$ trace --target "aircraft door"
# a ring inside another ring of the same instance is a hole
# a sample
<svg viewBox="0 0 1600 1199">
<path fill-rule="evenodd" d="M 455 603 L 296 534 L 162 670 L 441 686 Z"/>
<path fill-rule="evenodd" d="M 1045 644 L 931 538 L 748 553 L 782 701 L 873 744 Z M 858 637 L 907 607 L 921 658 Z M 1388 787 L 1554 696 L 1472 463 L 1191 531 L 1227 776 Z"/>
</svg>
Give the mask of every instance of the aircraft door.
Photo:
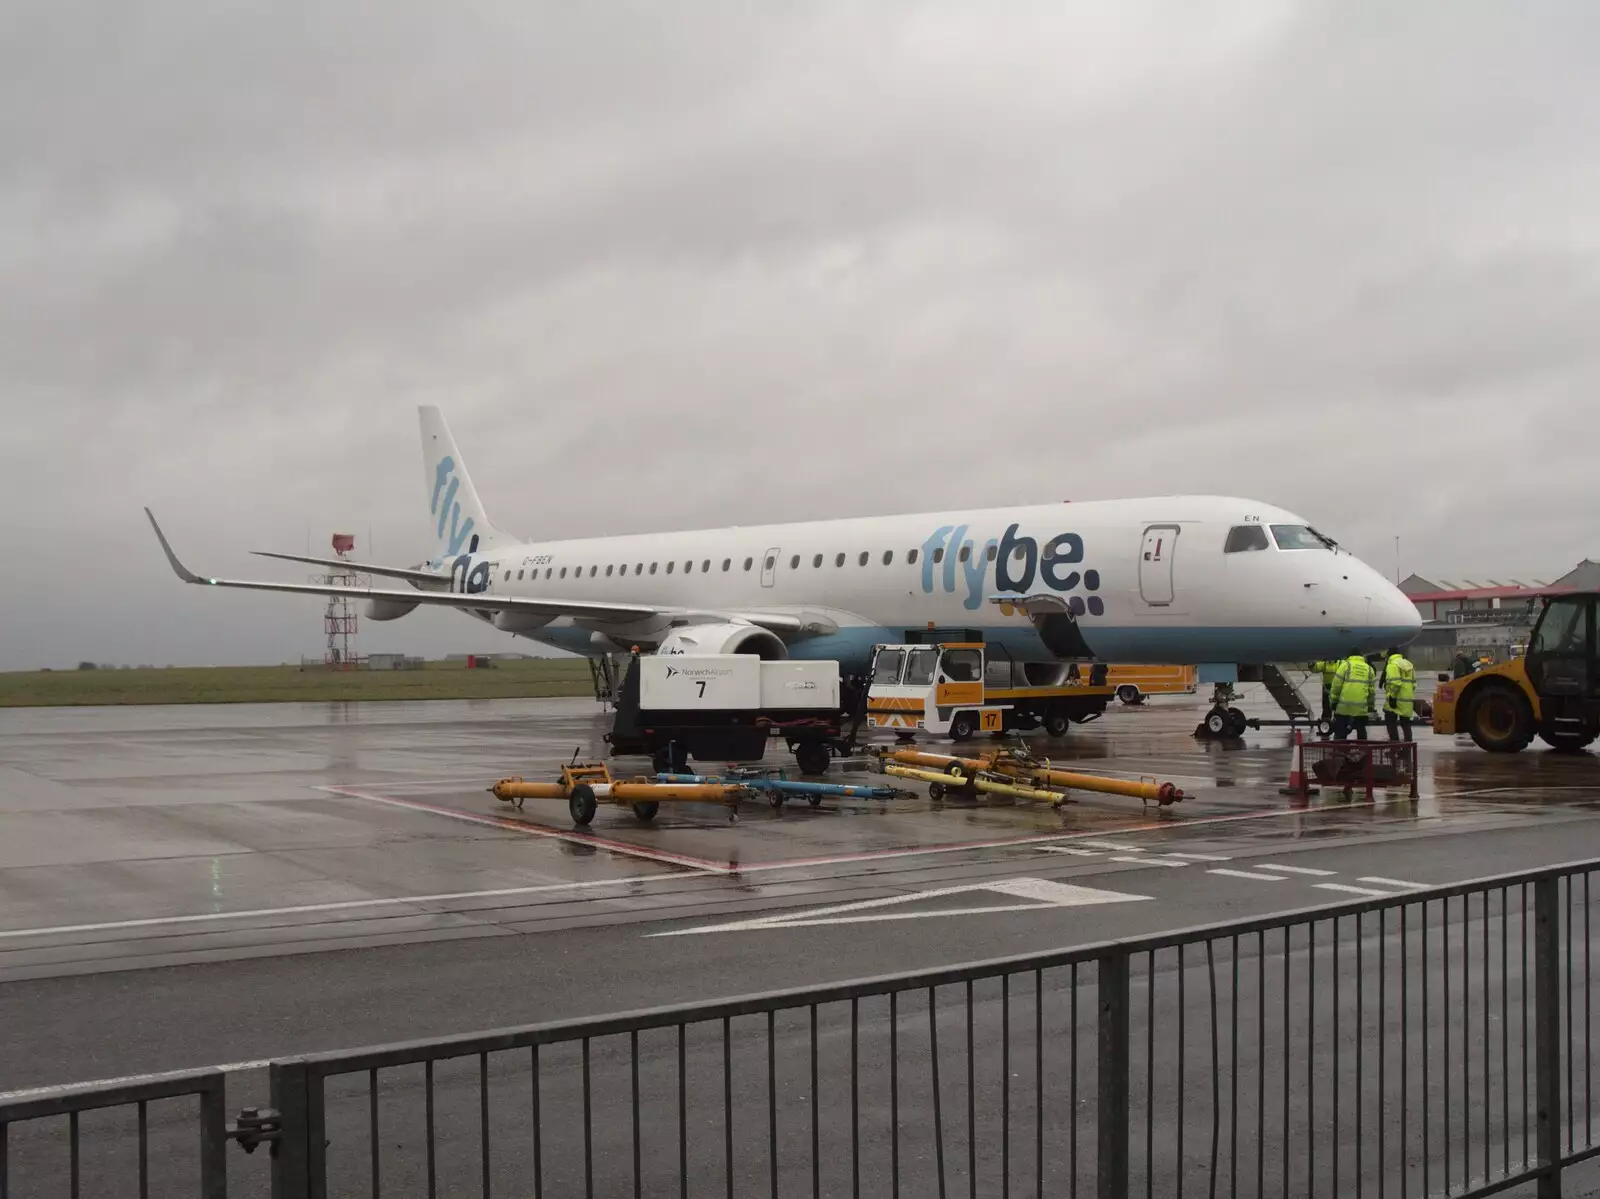
<svg viewBox="0 0 1600 1199">
<path fill-rule="evenodd" d="M 1180 527 L 1173 524 L 1149 525 L 1144 534 L 1139 567 L 1139 585 L 1141 597 L 1149 606 L 1168 606 L 1174 601 L 1174 558 Z"/>
<path fill-rule="evenodd" d="M 772 588 L 775 583 L 775 572 L 781 552 L 781 547 L 771 547 L 764 552 L 761 575 L 761 586 L 765 588 Z"/>
</svg>

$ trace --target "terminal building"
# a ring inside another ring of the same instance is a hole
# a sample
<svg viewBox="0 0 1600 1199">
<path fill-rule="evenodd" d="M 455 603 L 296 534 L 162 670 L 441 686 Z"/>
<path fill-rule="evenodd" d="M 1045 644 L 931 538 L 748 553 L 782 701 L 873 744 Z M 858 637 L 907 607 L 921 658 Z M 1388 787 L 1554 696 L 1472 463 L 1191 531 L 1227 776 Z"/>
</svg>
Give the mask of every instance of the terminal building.
<svg viewBox="0 0 1600 1199">
<path fill-rule="evenodd" d="M 1502 580 L 1437 582 L 1413 574 L 1398 585 L 1417 607 L 1425 624 L 1408 651 L 1419 670 L 1447 670 L 1457 658 L 1505 660 L 1525 651 L 1527 636 L 1537 618 L 1544 597 L 1573 591 L 1600 590 L 1600 563 L 1586 559 L 1569 572 L 1551 581 Z"/>
</svg>

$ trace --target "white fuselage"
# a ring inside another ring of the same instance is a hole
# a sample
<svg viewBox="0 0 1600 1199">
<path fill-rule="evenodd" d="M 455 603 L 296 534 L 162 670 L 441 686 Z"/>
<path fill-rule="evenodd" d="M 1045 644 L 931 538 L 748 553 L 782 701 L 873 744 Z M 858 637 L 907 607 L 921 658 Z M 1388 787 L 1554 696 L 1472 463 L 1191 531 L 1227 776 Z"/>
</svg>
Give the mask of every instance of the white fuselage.
<svg viewBox="0 0 1600 1199">
<path fill-rule="evenodd" d="M 973 632 L 1021 660 L 1080 659 L 1181 664 L 1294 662 L 1371 651 L 1411 640 L 1421 624 L 1416 609 L 1395 586 L 1352 555 L 1294 534 L 1312 548 L 1282 548 L 1274 527 L 1304 531 L 1307 522 L 1284 510 L 1244 498 L 1178 496 L 852 519 L 508 545 L 474 557 L 437 558 L 429 566 L 476 578 L 488 594 L 641 603 L 685 608 L 799 615 L 816 631 L 787 639 L 792 657 L 838 658 L 850 668 L 863 668 L 874 644 L 932 628 Z M 658 640 L 670 622 L 665 616 L 625 626 L 565 617 L 502 627 L 557 647 L 588 654 Z M 1251 524 L 1263 530 L 1266 545 L 1226 552 L 1230 531 Z M 1030 600 L 1029 612 L 994 599 Z M 1054 600 L 1060 615 L 1041 619 Z"/>
</svg>

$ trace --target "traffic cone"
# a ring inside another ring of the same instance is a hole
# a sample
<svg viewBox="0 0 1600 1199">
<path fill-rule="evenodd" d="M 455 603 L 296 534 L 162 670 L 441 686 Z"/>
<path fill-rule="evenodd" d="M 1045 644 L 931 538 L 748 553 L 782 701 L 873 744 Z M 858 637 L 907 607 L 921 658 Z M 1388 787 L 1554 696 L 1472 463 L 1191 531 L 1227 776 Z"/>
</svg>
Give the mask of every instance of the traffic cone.
<svg viewBox="0 0 1600 1199">
<path fill-rule="evenodd" d="M 1296 728 L 1293 732 L 1293 754 L 1288 784 L 1280 789 L 1280 795 L 1295 797 L 1305 797 L 1319 793 L 1319 789 L 1311 787 L 1304 768 L 1303 749 L 1303 734 Z"/>
</svg>

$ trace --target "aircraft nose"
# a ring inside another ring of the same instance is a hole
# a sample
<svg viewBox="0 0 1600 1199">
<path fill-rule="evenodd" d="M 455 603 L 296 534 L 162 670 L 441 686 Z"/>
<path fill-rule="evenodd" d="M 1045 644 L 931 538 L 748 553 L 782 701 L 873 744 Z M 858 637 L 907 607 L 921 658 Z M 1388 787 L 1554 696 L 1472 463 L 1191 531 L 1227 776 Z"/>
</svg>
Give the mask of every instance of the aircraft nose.
<svg viewBox="0 0 1600 1199">
<path fill-rule="evenodd" d="M 1396 587 L 1387 584 L 1387 592 L 1381 599 L 1385 623 L 1404 631 L 1406 639 L 1413 637 L 1420 631 L 1422 624 L 1421 614 L 1413 602 Z"/>
</svg>

